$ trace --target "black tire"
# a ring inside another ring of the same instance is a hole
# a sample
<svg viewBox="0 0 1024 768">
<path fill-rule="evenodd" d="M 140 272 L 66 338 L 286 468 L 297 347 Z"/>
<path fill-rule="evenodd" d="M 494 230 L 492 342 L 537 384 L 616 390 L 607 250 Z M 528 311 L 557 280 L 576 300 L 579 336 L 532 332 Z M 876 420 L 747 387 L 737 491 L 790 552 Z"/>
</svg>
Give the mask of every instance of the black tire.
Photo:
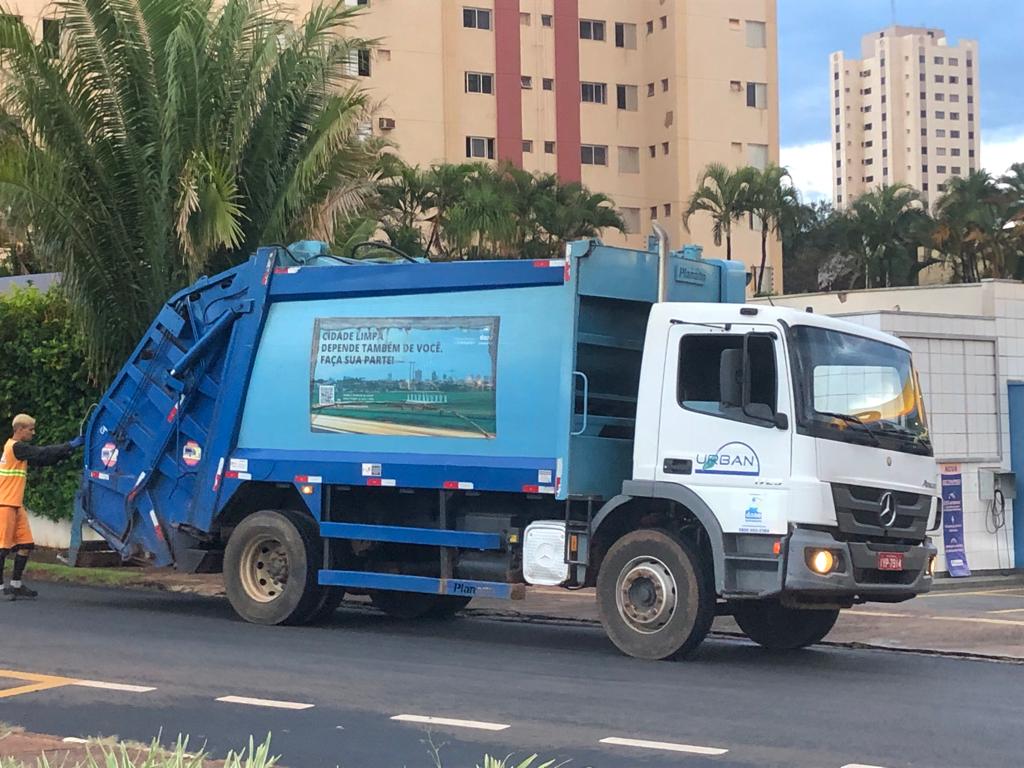
<svg viewBox="0 0 1024 768">
<path fill-rule="evenodd" d="M 435 604 L 424 616 L 435 619 L 453 619 L 462 610 L 468 606 L 472 599 L 471 597 L 446 595 L 440 596 Z"/>
<path fill-rule="evenodd" d="M 733 606 L 733 615 L 740 628 L 748 638 L 766 648 L 774 650 L 793 650 L 806 647 L 819 642 L 831 631 L 839 615 L 839 609 L 796 609 L 784 607 L 777 601 L 737 601 Z"/>
<path fill-rule="evenodd" d="M 308 620 L 308 623 L 322 623 L 331 619 L 343 601 L 345 594 L 344 588 L 330 586 L 332 587 L 321 587 L 321 598 L 318 605 L 313 611 Z"/>
<path fill-rule="evenodd" d="M 613 544 L 604 558 L 597 576 L 596 590 L 599 615 L 607 635 L 623 653 L 640 659 L 657 660 L 683 657 L 696 649 L 709 632 L 715 615 L 716 600 L 712 564 L 704 561 L 690 545 L 664 530 L 652 529 L 630 532 Z"/>
<path fill-rule="evenodd" d="M 306 514 L 288 510 L 263 510 L 246 517 L 233 531 L 225 549 L 224 562 L 224 579 L 228 599 L 239 616 L 249 622 L 266 625 L 301 624 L 308 621 L 322 604 L 323 590 L 317 583 L 320 541 L 315 522 Z M 269 564 L 258 561 L 261 548 L 275 563 Z M 268 579 L 261 578 L 265 569 Z"/>
<path fill-rule="evenodd" d="M 429 615 L 443 604 L 442 600 L 443 596 L 433 594 L 384 590 L 374 590 L 370 595 L 373 606 L 394 618 L 409 620 L 424 617 Z"/>
</svg>

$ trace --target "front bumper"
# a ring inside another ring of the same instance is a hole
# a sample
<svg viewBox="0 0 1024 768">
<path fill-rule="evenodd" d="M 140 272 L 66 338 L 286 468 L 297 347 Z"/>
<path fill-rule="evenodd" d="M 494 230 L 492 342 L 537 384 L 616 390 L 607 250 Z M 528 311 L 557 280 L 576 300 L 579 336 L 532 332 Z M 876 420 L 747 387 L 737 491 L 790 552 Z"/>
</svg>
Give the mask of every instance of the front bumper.
<svg viewBox="0 0 1024 768">
<path fill-rule="evenodd" d="M 890 543 L 842 542 L 826 531 L 796 528 L 788 538 L 781 596 L 784 602 L 798 604 L 880 602 L 900 602 L 929 591 L 934 579 L 928 573 L 929 561 L 938 552 L 927 537 L 921 545 L 901 545 Z M 807 565 L 806 550 L 827 549 L 839 555 L 840 567 L 826 575 L 817 574 Z M 886 571 L 877 569 L 877 552 L 902 552 L 904 567 L 902 571 Z"/>
</svg>

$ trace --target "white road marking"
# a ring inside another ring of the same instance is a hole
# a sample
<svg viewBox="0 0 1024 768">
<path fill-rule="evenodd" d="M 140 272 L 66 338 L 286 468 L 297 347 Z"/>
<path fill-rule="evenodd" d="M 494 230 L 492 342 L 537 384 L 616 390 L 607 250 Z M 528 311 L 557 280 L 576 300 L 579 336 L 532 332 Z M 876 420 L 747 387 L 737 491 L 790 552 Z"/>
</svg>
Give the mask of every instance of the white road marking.
<svg viewBox="0 0 1024 768">
<path fill-rule="evenodd" d="M 236 696 L 225 696 L 215 699 L 219 702 L 274 708 L 293 710 L 303 710 L 312 708 L 316 705 L 304 703 L 283 701 L 255 698 Z"/>
<path fill-rule="evenodd" d="M 993 614 L 1004 614 L 1011 613 L 1024 612 L 1024 608 L 1014 608 L 1012 609 L 1005 609 L 988 611 L 988 613 Z"/>
<path fill-rule="evenodd" d="M 136 693 L 148 693 L 157 689 L 154 687 L 142 686 L 108 682 L 87 680 L 77 680 L 70 685 L 91 688 Z"/>
<path fill-rule="evenodd" d="M 719 756 L 728 753 L 727 749 L 689 745 L 654 741 L 610 737 L 599 740 L 603 744 L 633 747 L 686 753 L 709 756 Z"/>
<path fill-rule="evenodd" d="M 940 621 L 956 621 L 972 623 L 979 623 L 1014 626 L 1024 626 L 1024 621 L 967 617 L 931 616 L 928 619 Z"/>
<path fill-rule="evenodd" d="M 881 768 L 883 767 L 870 765 L 862 764 L 847 764 L 841 768 Z"/>
<path fill-rule="evenodd" d="M 491 731 L 504 731 L 512 726 L 505 724 L 448 718 L 403 714 L 391 717 L 391 721 L 407 722 L 412 723 L 467 728 Z"/>
<path fill-rule="evenodd" d="M 909 618 L 914 616 L 914 614 L 893 612 L 876 611 L 856 609 L 846 612 L 845 615 L 879 617 L 904 618 Z"/>
<path fill-rule="evenodd" d="M 1024 598 L 1024 594 L 1020 587 L 969 591 L 961 591 L 953 590 L 934 592 L 918 596 L 917 599 L 953 598 L 967 596 L 996 596 L 1012 598 Z"/>
</svg>

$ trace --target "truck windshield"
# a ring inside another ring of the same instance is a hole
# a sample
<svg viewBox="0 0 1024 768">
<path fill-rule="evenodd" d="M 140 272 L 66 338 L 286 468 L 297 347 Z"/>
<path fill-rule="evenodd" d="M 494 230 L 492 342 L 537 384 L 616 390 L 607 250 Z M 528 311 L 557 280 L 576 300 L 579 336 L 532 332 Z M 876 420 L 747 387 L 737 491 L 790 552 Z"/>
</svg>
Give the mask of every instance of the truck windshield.
<svg viewBox="0 0 1024 768">
<path fill-rule="evenodd" d="M 909 352 L 899 347 L 852 334 L 810 326 L 794 326 L 790 330 L 794 360 L 795 389 L 797 396 L 798 426 L 801 432 L 826 439 L 869 445 L 916 454 L 933 455 L 918 379 Z"/>
</svg>

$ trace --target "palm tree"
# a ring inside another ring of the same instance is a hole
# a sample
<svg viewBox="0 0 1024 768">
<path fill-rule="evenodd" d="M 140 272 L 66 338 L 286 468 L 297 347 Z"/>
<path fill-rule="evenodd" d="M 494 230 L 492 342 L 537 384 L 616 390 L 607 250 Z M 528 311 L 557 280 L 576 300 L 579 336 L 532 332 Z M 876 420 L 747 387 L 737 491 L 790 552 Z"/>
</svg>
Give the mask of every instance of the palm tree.
<svg viewBox="0 0 1024 768">
<path fill-rule="evenodd" d="M 763 280 L 767 262 L 767 243 L 770 232 L 779 235 L 783 229 L 794 227 L 800 215 L 800 202 L 798 193 L 792 185 L 789 171 L 772 163 L 762 170 L 753 169 L 750 184 L 747 205 L 749 212 L 759 219 L 761 224 L 761 259 L 756 288 L 756 293 L 761 294 L 763 290 Z"/>
<path fill-rule="evenodd" d="M 592 192 L 578 182 L 561 184 L 553 177 L 541 177 L 539 183 L 543 192 L 538 203 L 537 215 L 543 238 L 547 245 L 545 256 L 555 258 L 565 243 L 572 240 L 597 237 L 605 230 L 626 231 L 625 222 L 615 208 L 612 200 L 605 194 Z"/>
<path fill-rule="evenodd" d="M 748 200 L 754 169 L 748 167 L 735 170 L 731 170 L 721 163 L 712 163 L 705 168 L 698 179 L 695 191 L 691 196 L 683 216 L 683 222 L 688 231 L 691 217 L 696 213 L 702 211 L 709 213 L 713 220 L 713 238 L 716 246 L 721 246 L 724 238 L 726 245 L 726 255 L 728 260 L 732 259 L 731 233 L 732 223 L 748 212 Z"/>
<path fill-rule="evenodd" d="M 864 287 L 886 287 L 916 283 L 917 276 L 922 269 L 939 261 L 932 258 L 918 261 L 918 249 L 927 243 L 931 222 L 919 193 L 906 183 L 882 187 L 862 195 L 854 201 L 848 212 L 849 220 L 846 228 L 850 245 L 856 255 L 859 271 L 864 275 Z"/>
<path fill-rule="evenodd" d="M 48 266 L 64 272 L 63 286 L 88 340 L 91 368 L 100 378 L 111 374 L 146 327 L 167 295 L 196 277 L 238 263 L 258 244 L 312 235 L 329 241 L 338 221 L 358 211 L 372 188 L 371 172 L 379 147 L 359 137 L 368 102 L 349 77 L 351 58 L 371 42 L 344 36 L 355 11 L 340 0 L 315 7 L 295 29 L 281 21 L 277 3 L 263 0 L 64 0 L 59 57 L 49 44 L 34 44 L 30 29 L 15 16 L 0 16 L 0 62 L 6 71 L 0 89 L 0 127 L 8 128 L 0 144 L 0 186 L 10 202 L 30 211 L 36 249 Z"/>
<path fill-rule="evenodd" d="M 1016 257 L 1011 246 L 1011 234 L 1003 229 L 1010 215 L 1006 197 L 989 173 L 982 171 L 971 171 L 967 177 L 950 179 L 946 192 L 936 203 L 935 216 L 937 223 L 933 237 L 934 245 L 952 261 L 954 270 L 963 282 L 976 282 L 986 276 L 1003 277 L 1016 272 Z"/>
</svg>

